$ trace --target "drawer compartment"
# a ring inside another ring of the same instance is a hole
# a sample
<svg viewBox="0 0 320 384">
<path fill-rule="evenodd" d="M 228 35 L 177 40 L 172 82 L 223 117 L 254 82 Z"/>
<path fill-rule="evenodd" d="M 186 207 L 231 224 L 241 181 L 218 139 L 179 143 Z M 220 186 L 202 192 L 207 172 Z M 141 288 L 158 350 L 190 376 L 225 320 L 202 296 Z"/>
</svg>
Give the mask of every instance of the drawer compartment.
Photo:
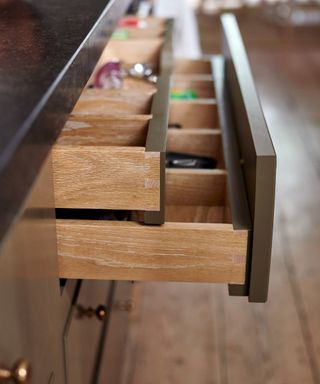
<svg viewBox="0 0 320 384">
<path fill-rule="evenodd" d="M 143 92 L 131 89 L 119 90 L 89 89 L 84 90 L 79 99 L 72 112 L 72 115 L 116 116 L 114 117 L 137 115 L 150 114 L 151 110 L 153 96 L 157 90 L 155 86 L 152 86 L 153 89 L 143 91 Z"/>
<path fill-rule="evenodd" d="M 181 75 L 174 79 L 173 86 L 173 90 L 183 91 L 192 90 L 198 98 L 215 98 L 214 88 L 212 80 L 198 79 L 190 78 L 190 76 L 183 76 Z"/>
<path fill-rule="evenodd" d="M 209 60 L 205 60 L 201 59 L 197 60 L 185 59 L 179 59 L 175 61 L 174 69 L 174 73 L 177 75 L 211 75 L 212 73 L 211 61 Z"/>
<path fill-rule="evenodd" d="M 136 63 L 146 63 L 151 66 L 154 71 L 160 71 L 160 64 L 161 52 L 164 42 L 164 38 L 160 37 L 157 37 L 152 39 L 148 38 L 143 38 L 131 40 L 122 40 L 124 41 L 111 40 L 102 54 L 96 68 L 98 68 L 107 62 L 112 60 L 115 58 L 119 59 L 125 66 L 130 66 Z"/>
<path fill-rule="evenodd" d="M 190 128 L 191 129 L 169 129 L 167 139 L 167 152 L 185 153 L 193 155 L 206 156 L 217 160 L 217 168 L 223 169 L 224 167 L 221 130 L 216 129 L 198 128 L 194 129 Z"/>
<path fill-rule="evenodd" d="M 167 190 L 166 201 L 167 206 L 173 205 L 200 206 L 226 206 L 226 194 L 227 172 L 223 170 L 211 170 L 201 169 L 197 170 L 179 169 L 166 169 L 166 186 Z"/>
<path fill-rule="evenodd" d="M 197 100 L 171 100 L 170 103 L 169 124 L 180 124 L 184 128 L 218 128 L 218 120 L 217 107 L 215 99 L 201 99 Z"/>
<path fill-rule="evenodd" d="M 119 147 L 142 147 L 146 146 L 147 137 L 150 121 L 153 117 L 149 115 L 119 116 L 105 115 L 84 115 L 70 115 L 68 120 L 58 139 L 55 151 L 59 150 L 59 147 L 68 146 L 96 146 L 98 151 L 100 146 Z"/>
<path fill-rule="evenodd" d="M 53 150 L 53 160 L 55 195 L 56 208 L 101 209 L 120 209 L 139 210 L 153 212 L 150 223 L 163 223 L 161 200 L 161 196 L 164 185 L 163 175 L 165 163 L 164 156 L 168 119 L 169 80 L 168 76 L 161 76 L 158 81 L 156 89 L 146 93 L 133 90 L 114 90 L 86 89 L 78 101 Z M 148 222 L 148 213 L 146 213 L 146 222 Z"/>
<path fill-rule="evenodd" d="M 98 70 L 105 64 L 110 61 L 115 59 L 120 61 L 122 68 L 128 69 L 135 64 L 140 63 L 147 64 L 153 71 L 156 75 L 171 74 L 173 65 L 172 37 L 173 29 L 173 20 L 148 17 L 142 19 L 138 19 L 143 27 L 140 28 L 128 26 L 123 26 L 120 31 L 113 36 L 113 38 L 106 47 L 103 52 L 88 82 L 89 87 L 93 85 L 95 76 Z M 145 86 L 141 80 L 127 77 L 124 80 L 124 88 L 127 83 L 134 84 L 137 89 Z M 120 37 L 124 34 L 125 38 Z"/>
</svg>

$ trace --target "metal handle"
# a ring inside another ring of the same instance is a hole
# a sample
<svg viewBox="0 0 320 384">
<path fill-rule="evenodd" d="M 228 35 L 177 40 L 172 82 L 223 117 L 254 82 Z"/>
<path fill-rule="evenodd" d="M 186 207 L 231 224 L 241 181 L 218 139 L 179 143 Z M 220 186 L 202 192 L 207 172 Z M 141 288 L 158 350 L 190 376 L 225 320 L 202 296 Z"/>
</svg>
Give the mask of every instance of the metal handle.
<svg viewBox="0 0 320 384">
<path fill-rule="evenodd" d="M 21 359 L 16 362 L 12 369 L 8 369 L 1 367 L 0 368 L 0 382 L 3 383 L 28 384 L 30 379 L 31 373 L 31 369 L 30 365 L 26 360 L 22 359 Z"/>
<path fill-rule="evenodd" d="M 95 309 L 91 307 L 83 307 L 80 303 L 77 307 L 77 317 L 81 319 L 81 318 L 88 317 L 86 318 L 91 318 L 95 316 L 98 320 L 103 320 L 107 315 L 107 311 L 106 306 L 102 305 L 97 306 L 97 308 Z"/>
</svg>

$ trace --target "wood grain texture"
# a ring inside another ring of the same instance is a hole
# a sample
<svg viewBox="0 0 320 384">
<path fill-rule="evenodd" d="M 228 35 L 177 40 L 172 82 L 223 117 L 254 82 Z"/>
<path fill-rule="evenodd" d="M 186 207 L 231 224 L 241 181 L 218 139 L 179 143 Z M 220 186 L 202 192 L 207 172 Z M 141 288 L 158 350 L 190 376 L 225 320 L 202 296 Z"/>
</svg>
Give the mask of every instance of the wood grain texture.
<svg viewBox="0 0 320 384">
<path fill-rule="evenodd" d="M 69 118 L 60 134 L 56 143 L 58 145 L 73 145 L 78 146 L 82 145 L 91 146 L 145 146 L 149 123 L 152 117 L 151 115 L 138 115 L 124 116 L 116 118 L 100 115 L 70 115 Z"/>
<path fill-rule="evenodd" d="M 178 169 L 166 169 L 166 203 L 169 205 L 213 205 L 220 206 L 225 205 L 225 200 L 227 176 L 227 172 L 223 170 L 208 170 L 200 169 L 196 170 Z"/>
<path fill-rule="evenodd" d="M 129 77 L 125 77 L 123 80 L 123 85 L 122 90 L 126 91 L 127 90 L 137 90 L 142 93 L 151 94 L 153 94 L 157 89 L 157 85 L 147 81 L 135 78 Z"/>
<path fill-rule="evenodd" d="M 160 153 L 147 152 L 141 147 L 115 147 L 93 146 L 62 146 L 56 145 L 53 149 L 53 162 L 54 178 L 55 200 L 56 208 L 84 208 L 117 209 L 159 210 L 160 202 Z"/>
<path fill-rule="evenodd" d="M 181 205 L 166 205 L 166 222 L 184 222 L 191 223 L 189 222 L 202 223 L 232 223 L 231 220 L 226 217 L 225 212 L 227 208 L 226 206 L 215 206 Z"/>
<path fill-rule="evenodd" d="M 129 77 L 124 77 L 123 81 L 123 85 L 121 89 L 124 91 L 127 90 L 137 90 L 142 93 L 148 93 L 156 91 L 157 87 L 156 84 L 140 79 Z M 85 89 L 89 89 L 87 88 L 91 85 L 94 85 L 95 72 L 93 72 L 89 79 Z"/>
<path fill-rule="evenodd" d="M 215 95 L 214 90 L 214 84 L 211 78 L 211 81 L 206 80 L 196 79 L 190 78 L 190 75 L 181 75 L 179 76 L 174 78 L 172 89 L 183 90 L 194 90 L 197 94 L 199 98 L 214 98 Z"/>
<path fill-rule="evenodd" d="M 152 96 L 155 92 L 155 89 L 150 89 L 147 93 L 146 91 L 142 92 L 132 89 L 122 90 L 90 89 L 85 89 L 82 93 L 72 112 L 73 115 L 80 114 L 109 115 L 116 116 L 140 114 L 149 114 L 151 109 Z"/>
<path fill-rule="evenodd" d="M 120 280 L 203 281 L 221 283 L 244 283 L 247 246 L 247 231 L 234 231 L 231 224 L 169 223 L 159 226 L 150 226 L 132 222 L 57 220 L 58 255 L 59 261 L 59 276 L 66 278 L 79 278 Z"/>
<path fill-rule="evenodd" d="M 148 39 L 159 38 L 163 36 L 166 30 L 166 29 L 165 25 L 153 26 L 149 26 L 149 25 L 145 28 L 127 27 L 123 28 L 128 32 L 129 39 Z"/>
<path fill-rule="evenodd" d="M 218 166 L 219 168 L 223 166 L 223 155 L 222 146 L 221 131 L 216 129 L 203 128 L 185 129 L 168 129 L 167 142 L 167 151 L 172 152 L 187 153 L 196 155 L 214 157 L 218 162 Z"/>
<path fill-rule="evenodd" d="M 130 322 L 130 341 L 125 358 L 128 368 L 121 384 L 162 384 L 166 383 L 175 384 L 224 384 L 219 379 L 220 374 L 218 340 L 219 332 L 212 308 L 211 296 L 212 292 L 212 284 L 148 282 L 150 283 L 135 283 L 140 286 L 141 293 L 140 304 L 140 319 Z"/>
<path fill-rule="evenodd" d="M 170 100 L 170 106 L 169 123 L 177 123 L 181 124 L 183 128 L 219 128 L 218 125 L 217 108 L 215 99 L 200 99 L 196 100 Z"/>
<path fill-rule="evenodd" d="M 179 59 L 175 61 L 175 63 L 174 70 L 175 74 L 211 74 L 211 65 L 209 60 L 195 59 Z"/>
</svg>

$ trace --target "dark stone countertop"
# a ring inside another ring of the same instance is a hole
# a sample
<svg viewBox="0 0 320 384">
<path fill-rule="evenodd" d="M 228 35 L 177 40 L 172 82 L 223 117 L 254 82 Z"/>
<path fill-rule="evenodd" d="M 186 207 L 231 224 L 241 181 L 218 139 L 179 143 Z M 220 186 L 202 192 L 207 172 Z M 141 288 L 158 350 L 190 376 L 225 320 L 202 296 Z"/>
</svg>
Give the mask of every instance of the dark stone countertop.
<svg viewBox="0 0 320 384">
<path fill-rule="evenodd" d="M 15 0 L 0 0 L 0 241 L 14 219 L 40 168 L 95 65 L 118 20 L 127 9 L 130 0 L 71 0 L 33 0 L 29 1 Z"/>
</svg>

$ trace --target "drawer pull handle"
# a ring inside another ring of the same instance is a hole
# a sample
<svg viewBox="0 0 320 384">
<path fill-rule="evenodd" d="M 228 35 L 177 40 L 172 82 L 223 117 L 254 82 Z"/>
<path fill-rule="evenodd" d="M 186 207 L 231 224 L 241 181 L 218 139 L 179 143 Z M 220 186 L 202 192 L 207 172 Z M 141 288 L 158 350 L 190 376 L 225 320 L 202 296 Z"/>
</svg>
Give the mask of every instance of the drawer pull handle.
<svg viewBox="0 0 320 384">
<path fill-rule="evenodd" d="M 7 369 L 0 366 L 0 382 L 3 383 L 28 384 L 30 379 L 31 373 L 31 369 L 30 365 L 26 360 L 22 359 L 21 359 L 16 362 L 12 369 Z"/>
<path fill-rule="evenodd" d="M 103 320 L 107 315 L 107 311 L 106 306 L 102 305 L 98 305 L 96 309 L 95 309 L 91 307 L 83 307 L 80 303 L 77 307 L 77 318 L 81 319 L 82 318 L 90 318 L 95 317 L 99 320 Z"/>
<path fill-rule="evenodd" d="M 78 305 L 77 306 L 77 317 L 78 319 L 95 317 L 99 320 L 102 320 L 108 315 L 106 306 L 102 305 L 97 306 L 95 310 L 94 308 L 90 307 L 85 307 L 80 304 Z M 113 303 L 112 307 L 114 310 L 128 312 L 132 312 L 135 306 L 133 301 L 131 300 L 118 300 Z"/>
</svg>

